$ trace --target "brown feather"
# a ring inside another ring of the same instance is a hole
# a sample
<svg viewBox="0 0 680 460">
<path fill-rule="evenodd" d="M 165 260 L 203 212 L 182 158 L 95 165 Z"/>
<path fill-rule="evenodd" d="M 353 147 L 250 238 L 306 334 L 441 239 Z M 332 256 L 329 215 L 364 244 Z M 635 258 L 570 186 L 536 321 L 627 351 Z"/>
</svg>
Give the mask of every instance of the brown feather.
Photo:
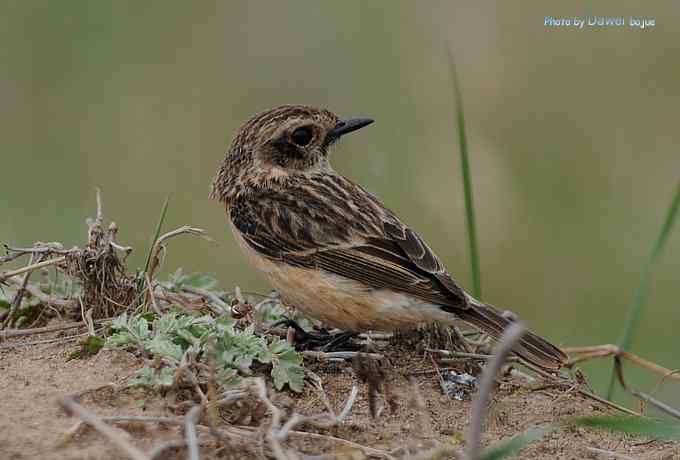
<svg viewBox="0 0 680 460">
<path fill-rule="evenodd" d="M 293 303 L 339 326 L 356 328 L 399 327 L 423 320 L 449 322 L 455 318 L 463 319 L 495 337 L 499 336 L 510 322 L 493 307 L 477 301 L 466 295 L 434 253 L 416 232 L 405 225 L 371 193 L 334 171 L 327 160 L 330 133 L 339 119 L 330 112 L 305 106 L 283 106 L 255 116 L 240 128 L 213 183 L 211 195 L 225 202 L 235 234 L 249 256 Z M 546 368 L 557 369 L 566 358 L 558 348 L 536 335 L 527 333 L 515 351 L 529 361 Z M 290 133 L 301 126 L 314 132 L 314 141 L 303 147 L 290 142 Z"/>
</svg>

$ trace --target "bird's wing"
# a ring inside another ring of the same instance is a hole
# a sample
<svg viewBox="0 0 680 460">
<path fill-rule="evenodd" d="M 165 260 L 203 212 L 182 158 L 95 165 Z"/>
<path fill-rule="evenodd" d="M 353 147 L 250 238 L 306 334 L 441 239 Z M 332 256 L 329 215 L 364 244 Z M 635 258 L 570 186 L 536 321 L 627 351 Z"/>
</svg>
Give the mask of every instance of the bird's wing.
<svg viewBox="0 0 680 460">
<path fill-rule="evenodd" d="M 453 310 L 469 308 L 464 293 L 431 250 L 415 232 L 403 224 L 371 195 L 359 188 L 351 198 L 351 205 L 345 200 L 346 209 L 322 193 L 305 196 L 301 201 L 295 194 L 283 196 L 263 196 L 237 199 L 229 208 L 232 222 L 246 242 L 256 251 L 263 256 L 299 267 L 316 268 L 354 280 L 377 289 L 392 289 Z"/>
</svg>

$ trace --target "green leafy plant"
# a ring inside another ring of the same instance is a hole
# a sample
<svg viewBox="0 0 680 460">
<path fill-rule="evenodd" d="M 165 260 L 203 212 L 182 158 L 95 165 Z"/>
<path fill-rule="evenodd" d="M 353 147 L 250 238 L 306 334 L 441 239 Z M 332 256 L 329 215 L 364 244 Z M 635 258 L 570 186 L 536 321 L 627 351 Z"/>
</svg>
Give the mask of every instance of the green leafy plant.
<svg viewBox="0 0 680 460">
<path fill-rule="evenodd" d="M 68 355 L 68 360 L 85 358 L 93 355 L 97 353 L 105 344 L 105 340 L 101 337 L 94 335 L 89 335 L 80 341 L 77 348 Z"/>
<path fill-rule="evenodd" d="M 151 355 L 159 365 L 146 365 L 137 371 L 137 376 L 128 382 L 133 385 L 140 384 L 159 386 L 169 386 L 174 384 L 181 375 L 181 369 L 189 370 L 198 383 L 207 383 L 212 365 L 218 385 L 225 386 L 237 384 L 241 378 L 253 375 L 257 364 L 271 367 L 270 373 L 276 388 L 280 390 L 287 385 L 292 390 L 298 392 L 302 391 L 304 374 L 301 357 L 288 342 L 277 337 L 269 338 L 255 334 L 253 324 L 242 328 L 230 317 L 195 316 L 187 313 L 168 312 L 149 321 L 146 315 L 140 314 L 129 316 L 125 313 L 111 323 L 112 333 L 105 342 L 108 347 L 118 347 L 133 348 Z"/>
</svg>

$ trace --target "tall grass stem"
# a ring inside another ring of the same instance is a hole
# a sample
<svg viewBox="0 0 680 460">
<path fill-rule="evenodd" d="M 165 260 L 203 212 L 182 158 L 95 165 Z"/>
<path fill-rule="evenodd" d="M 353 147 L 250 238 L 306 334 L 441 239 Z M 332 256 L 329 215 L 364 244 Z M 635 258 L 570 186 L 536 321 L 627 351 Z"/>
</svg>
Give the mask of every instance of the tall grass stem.
<svg viewBox="0 0 680 460">
<path fill-rule="evenodd" d="M 639 284 L 634 292 L 632 301 L 618 345 L 621 350 L 627 350 L 630 346 L 634 329 L 639 320 L 643 304 L 648 296 L 651 278 L 654 267 L 668 239 L 670 233 L 675 223 L 680 205 L 680 183 L 678 183 L 664 222 L 641 272 Z M 607 395 L 607 399 L 611 399 L 613 395 L 615 380 L 615 371 L 612 369 Z"/>
<path fill-rule="evenodd" d="M 480 266 L 477 242 L 474 202 L 472 183 L 468 152 L 468 146 L 465 127 L 465 121 L 462 96 L 454 59 L 449 49 L 450 65 L 454 89 L 456 117 L 463 184 L 466 216 L 467 233 L 468 237 L 472 291 L 474 297 L 481 300 L 482 293 L 481 288 L 481 283 Z"/>
</svg>

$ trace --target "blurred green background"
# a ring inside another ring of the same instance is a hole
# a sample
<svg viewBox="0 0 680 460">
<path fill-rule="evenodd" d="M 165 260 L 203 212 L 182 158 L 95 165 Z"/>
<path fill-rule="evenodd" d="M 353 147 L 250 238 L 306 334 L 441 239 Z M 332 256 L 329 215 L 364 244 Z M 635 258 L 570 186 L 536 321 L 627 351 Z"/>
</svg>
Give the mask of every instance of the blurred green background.
<svg viewBox="0 0 680 460">
<path fill-rule="evenodd" d="M 470 287 L 452 83 L 446 46 L 455 55 L 465 106 L 477 213 L 484 299 L 520 313 L 536 330 L 566 346 L 617 342 L 645 258 L 658 232 L 680 174 L 680 5 L 676 2 L 599 1 L 595 7 L 583 2 L 424 2 L 408 1 L 276 2 L 74 1 L 2 1 L 0 16 L 0 241 L 25 246 L 36 240 L 83 244 L 86 217 L 95 211 L 95 187 L 102 188 L 105 217 L 119 223 L 121 243 L 135 247 L 130 268 L 141 267 L 164 197 L 171 196 L 166 229 L 185 224 L 207 228 L 216 243 L 186 237 L 171 242 L 164 270 L 208 271 L 218 277 L 224 287 L 266 291 L 266 285 L 243 260 L 227 229 L 223 207 L 207 198 L 210 182 L 236 127 L 254 113 L 286 102 L 325 106 L 344 116 L 372 116 L 378 122 L 343 141 L 333 152 L 334 167 L 370 189 L 424 236 L 464 286 Z M 636 329 L 632 351 L 671 368 L 680 368 L 677 326 L 680 322 L 680 232 L 676 229 L 653 275 L 652 292 Z M 574 29 L 544 27 L 544 15 L 559 17 L 597 15 L 653 18 L 657 25 L 644 31 L 626 27 Z M 585 366 L 596 388 L 603 389 L 611 363 L 602 361 Z M 657 377 L 630 368 L 630 381 L 648 390 Z"/>
</svg>

